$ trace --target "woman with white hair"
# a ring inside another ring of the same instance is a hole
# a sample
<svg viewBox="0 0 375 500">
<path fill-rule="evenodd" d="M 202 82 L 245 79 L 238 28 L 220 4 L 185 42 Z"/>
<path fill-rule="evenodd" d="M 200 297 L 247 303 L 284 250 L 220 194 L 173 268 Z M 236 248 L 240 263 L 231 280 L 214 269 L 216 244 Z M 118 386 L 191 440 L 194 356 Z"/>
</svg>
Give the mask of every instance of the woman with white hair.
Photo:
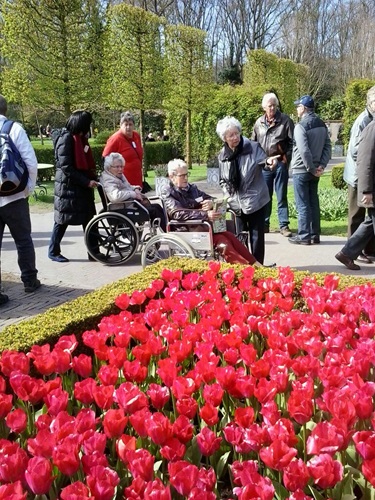
<svg viewBox="0 0 375 500">
<path fill-rule="evenodd" d="M 158 218 L 160 219 L 160 226 L 165 232 L 166 228 L 166 223 L 164 211 L 160 205 L 155 204 L 151 204 L 147 197 L 141 193 L 142 187 L 138 185 L 132 186 L 126 178 L 123 173 L 124 168 L 126 163 L 123 157 L 120 153 L 114 152 L 104 158 L 104 170 L 100 177 L 100 183 L 102 186 L 109 201 L 114 202 L 121 202 L 135 200 L 143 204 L 149 213 L 151 221 Z"/>
<path fill-rule="evenodd" d="M 252 253 L 257 260 L 263 264 L 265 251 L 265 237 L 264 233 L 265 217 L 265 208 L 270 199 L 269 193 L 262 172 L 265 165 L 274 166 L 278 159 L 274 157 L 268 157 L 258 143 L 250 140 L 242 135 L 242 128 L 240 123 L 235 117 L 227 116 L 218 122 L 216 130 L 224 145 L 218 156 L 220 173 L 220 184 L 228 200 L 230 207 L 242 221 L 244 228 L 248 232 Z"/>
</svg>

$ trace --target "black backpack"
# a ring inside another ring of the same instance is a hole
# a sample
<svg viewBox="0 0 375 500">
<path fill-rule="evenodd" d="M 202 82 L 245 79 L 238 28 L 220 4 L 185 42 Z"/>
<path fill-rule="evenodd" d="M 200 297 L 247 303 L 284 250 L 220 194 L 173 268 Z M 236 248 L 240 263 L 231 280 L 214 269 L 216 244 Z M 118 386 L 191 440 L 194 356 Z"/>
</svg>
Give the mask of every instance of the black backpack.
<svg viewBox="0 0 375 500">
<path fill-rule="evenodd" d="M 9 196 L 21 192 L 26 188 L 29 176 L 28 169 L 19 152 L 9 135 L 14 122 L 10 120 L 6 120 L 3 125 L 0 131 L 0 196 Z"/>
</svg>

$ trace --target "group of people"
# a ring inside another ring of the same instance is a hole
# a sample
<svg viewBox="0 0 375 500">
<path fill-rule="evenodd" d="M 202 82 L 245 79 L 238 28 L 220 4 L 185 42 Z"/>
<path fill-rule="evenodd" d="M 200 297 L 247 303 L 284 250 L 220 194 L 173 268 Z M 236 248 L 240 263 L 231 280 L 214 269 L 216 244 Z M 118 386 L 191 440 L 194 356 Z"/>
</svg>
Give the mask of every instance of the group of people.
<svg viewBox="0 0 375 500">
<path fill-rule="evenodd" d="M 218 156 L 221 187 L 229 205 L 238 218 L 240 228 L 249 234 L 249 249 L 228 230 L 214 235 L 214 243 L 228 262 L 263 266 L 265 254 L 265 235 L 268 231 L 274 189 L 277 197 L 277 214 L 281 234 L 294 244 L 307 245 L 320 243 L 320 214 L 317 187 L 321 176 L 329 160 L 331 148 L 327 127 L 314 111 L 314 102 L 311 96 L 306 95 L 295 101 L 299 122 L 295 127 L 290 117 L 280 111 L 278 97 L 273 93 L 266 93 L 262 101 L 264 113 L 255 123 L 251 138 L 243 136 L 240 122 L 229 115 L 218 122 L 216 132 L 224 144 Z M 56 163 L 54 209 L 54 224 L 48 251 L 49 258 L 56 262 L 69 262 L 61 252 L 61 242 L 68 225 L 81 225 L 84 229 L 95 213 L 94 190 L 100 181 L 109 201 L 135 200 L 146 206 L 152 220 L 158 219 L 162 230 L 167 229 L 164 213 L 160 206 L 151 205 L 142 191 L 142 166 L 143 152 L 141 138 L 135 130 L 134 116 L 128 111 L 121 113 L 119 130 L 109 138 L 103 151 L 104 171 L 98 180 L 94 160 L 88 140 L 93 117 L 88 111 L 75 111 L 68 119 L 65 128 L 52 132 Z M 0 239 L 7 224 L 17 245 L 21 275 L 26 291 L 34 291 L 40 286 L 35 265 L 35 254 L 31 236 L 31 228 L 27 197 L 36 183 L 37 161 L 32 147 L 20 125 L 16 124 L 12 131 L 14 142 L 27 163 L 30 175 L 28 188 L 15 199 L 0 197 Z M 218 216 L 211 197 L 188 182 L 188 167 L 182 160 L 172 160 L 168 166 L 169 186 L 163 190 L 162 197 L 169 217 L 183 222 L 191 219 L 214 221 Z M 298 214 L 298 233 L 293 236 L 289 228 L 287 189 L 290 166 L 293 173 L 294 188 Z M 6 115 L 6 100 L 0 95 L 0 126 Z M 17 223 L 12 222 L 13 203 L 22 204 L 22 209 L 17 210 Z M 363 191 L 363 203 L 368 205 L 371 201 L 367 191 Z M 375 133 L 375 121 L 372 127 L 367 127 L 366 134 Z M 0 304 L 7 300 L 6 294 L 0 294 Z M 20 213 L 24 215 L 24 221 L 20 224 Z"/>
</svg>

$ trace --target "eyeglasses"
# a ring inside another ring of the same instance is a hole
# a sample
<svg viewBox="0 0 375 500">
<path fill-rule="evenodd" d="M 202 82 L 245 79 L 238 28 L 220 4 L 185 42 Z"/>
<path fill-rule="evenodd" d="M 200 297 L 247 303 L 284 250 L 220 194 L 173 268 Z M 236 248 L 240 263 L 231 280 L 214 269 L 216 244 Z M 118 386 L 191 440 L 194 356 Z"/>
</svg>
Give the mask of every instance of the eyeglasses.
<svg viewBox="0 0 375 500">
<path fill-rule="evenodd" d="M 184 177 L 188 178 L 189 177 L 189 173 L 185 173 L 183 174 L 175 174 L 176 177 Z"/>
<path fill-rule="evenodd" d="M 122 165 L 111 165 L 110 168 L 121 169 L 123 168 Z"/>
</svg>

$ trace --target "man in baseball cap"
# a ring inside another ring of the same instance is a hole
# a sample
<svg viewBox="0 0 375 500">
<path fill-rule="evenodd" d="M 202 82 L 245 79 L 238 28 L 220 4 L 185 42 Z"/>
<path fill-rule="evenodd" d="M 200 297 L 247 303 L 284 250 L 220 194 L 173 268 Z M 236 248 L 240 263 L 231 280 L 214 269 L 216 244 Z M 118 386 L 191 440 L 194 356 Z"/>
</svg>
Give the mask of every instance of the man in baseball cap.
<svg viewBox="0 0 375 500">
<path fill-rule="evenodd" d="M 302 105 L 305 107 L 312 109 L 314 109 L 315 105 L 314 101 L 312 97 L 308 95 L 305 95 L 296 101 L 294 101 L 294 105 L 297 106 Z"/>
<path fill-rule="evenodd" d="M 329 160 L 331 152 L 331 147 L 328 130 L 325 124 L 314 112 L 314 100 L 310 95 L 305 95 L 293 103 L 297 106 L 297 114 L 300 120 L 294 128 L 294 142 L 291 165 L 292 170 L 295 199 L 298 215 L 298 234 L 287 239 L 293 244 L 308 245 L 320 243 L 320 212 L 318 192 L 319 177 L 323 174 Z"/>
</svg>

